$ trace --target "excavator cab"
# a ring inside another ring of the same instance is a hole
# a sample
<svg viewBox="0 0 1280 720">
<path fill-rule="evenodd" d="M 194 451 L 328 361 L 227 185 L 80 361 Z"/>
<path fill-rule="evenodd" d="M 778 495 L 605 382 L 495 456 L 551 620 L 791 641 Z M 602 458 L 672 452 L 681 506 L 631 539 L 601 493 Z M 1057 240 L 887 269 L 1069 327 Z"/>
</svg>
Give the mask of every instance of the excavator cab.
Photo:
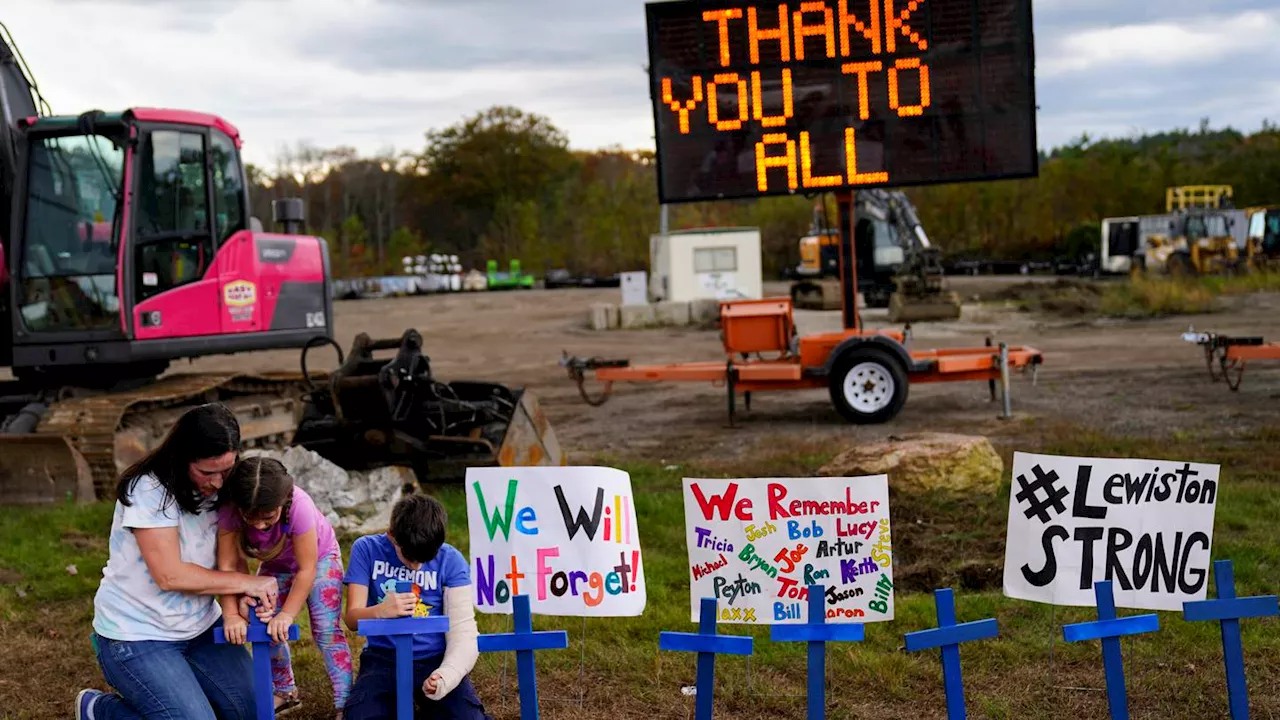
<svg viewBox="0 0 1280 720">
<path fill-rule="evenodd" d="M 140 108 L 118 113 L 91 112 L 78 116 L 21 118 L 8 247 L 9 254 L 13 368 L 20 377 L 52 379 L 84 374 L 85 365 L 98 367 L 92 375 L 106 384 L 160 375 L 172 359 L 264 349 L 303 347 L 316 336 L 332 337 L 327 246 L 321 238 L 254 232 L 237 129 L 219 117 L 187 111 Z"/>
</svg>

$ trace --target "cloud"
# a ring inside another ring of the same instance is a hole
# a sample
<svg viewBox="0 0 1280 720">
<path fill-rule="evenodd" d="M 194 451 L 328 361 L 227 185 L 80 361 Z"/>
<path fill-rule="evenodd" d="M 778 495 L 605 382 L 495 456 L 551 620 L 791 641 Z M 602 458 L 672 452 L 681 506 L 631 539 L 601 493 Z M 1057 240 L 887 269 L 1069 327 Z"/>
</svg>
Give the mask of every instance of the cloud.
<svg viewBox="0 0 1280 720">
<path fill-rule="evenodd" d="M 1247 57 L 1271 46 L 1280 35 L 1280 12 L 1249 11 L 1230 16 L 1201 17 L 1184 20 L 1088 29 L 1068 34 L 1050 43 L 1047 57 L 1036 64 L 1039 77 L 1047 78 L 1108 66 L 1128 67 L 1133 65 L 1168 68 L 1203 64 L 1234 56 Z"/>
<path fill-rule="evenodd" d="M 648 63 L 643 0 L 43 0 L 6 3 L 4 18 L 55 111 L 68 113 L 144 105 L 192 108 L 217 113 L 241 128 L 248 161 L 271 167 L 279 147 L 304 140 L 320 146 L 350 145 L 367 155 L 387 148 L 418 150 L 426 130 L 450 125 L 493 104 L 512 105 L 547 116 L 578 147 L 652 148 L 653 117 L 644 65 Z M 1215 0 L 1209 13 L 1203 0 L 1034 0 L 1037 55 L 1038 136 L 1043 147 L 1065 143 L 1083 133 L 1114 135 L 1196 126 L 1202 116 L 1243 129 L 1255 129 L 1264 118 L 1280 119 L 1280 86 L 1271 69 L 1280 64 L 1280 14 L 1273 0 Z"/>
</svg>

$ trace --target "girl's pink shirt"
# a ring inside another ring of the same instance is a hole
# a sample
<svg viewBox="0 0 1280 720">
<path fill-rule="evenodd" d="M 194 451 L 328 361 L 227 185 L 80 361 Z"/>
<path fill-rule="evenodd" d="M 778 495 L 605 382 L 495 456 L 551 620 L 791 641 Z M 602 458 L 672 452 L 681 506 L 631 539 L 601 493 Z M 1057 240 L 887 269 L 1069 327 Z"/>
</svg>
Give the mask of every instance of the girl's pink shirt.
<svg viewBox="0 0 1280 720">
<path fill-rule="evenodd" d="M 280 554 L 271 560 L 263 563 L 259 573 L 292 574 L 299 572 L 298 562 L 293 550 L 293 537 L 315 529 L 317 542 L 317 560 L 330 555 L 340 556 L 336 535 L 330 523 L 318 509 L 308 494 L 295 484 L 288 522 L 288 537 Z M 272 547 L 286 530 L 284 518 L 266 531 L 261 531 L 245 525 L 238 509 L 228 502 L 220 506 L 218 520 L 219 528 L 223 531 L 244 531 L 250 547 L 261 550 Z"/>
</svg>

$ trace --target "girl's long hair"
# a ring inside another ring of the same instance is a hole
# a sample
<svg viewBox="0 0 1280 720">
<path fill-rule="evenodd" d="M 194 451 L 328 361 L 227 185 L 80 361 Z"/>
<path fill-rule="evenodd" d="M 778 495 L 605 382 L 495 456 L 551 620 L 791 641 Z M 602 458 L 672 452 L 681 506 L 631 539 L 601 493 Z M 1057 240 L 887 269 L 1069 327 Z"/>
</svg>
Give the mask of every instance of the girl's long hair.
<svg viewBox="0 0 1280 720">
<path fill-rule="evenodd" d="M 248 541 L 247 522 L 240 534 L 240 546 L 246 556 L 265 562 L 278 557 L 289 537 L 289 520 L 295 482 L 285 466 L 277 460 L 265 457 L 250 457 L 239 462 L 228 477 L 223 487 L 223 493 L 244 518 L 264 515 L 281 508 L 280 522 L 284 527 L 284 531 L 273 545 L 267 548 L 253 548 Z"/>
<path fill-rule="evenodd" d="M 130 496 L 138 479 L 147 474 L 155 476 L 166 493 L 162 508 L 175 501 L 184 513 L 197 514 L 201 512 L 204 499 L 191 479 L 189 467 L 194 462 L 240 452 L 242 445 L 239 424 L 233 413 L 222 403 L 210 403 L 191 408 L 180 417 L 157 447 L 122 473 L 117 484 L 117 500 L 125 506 L 131 506 Z"/>
</svg>

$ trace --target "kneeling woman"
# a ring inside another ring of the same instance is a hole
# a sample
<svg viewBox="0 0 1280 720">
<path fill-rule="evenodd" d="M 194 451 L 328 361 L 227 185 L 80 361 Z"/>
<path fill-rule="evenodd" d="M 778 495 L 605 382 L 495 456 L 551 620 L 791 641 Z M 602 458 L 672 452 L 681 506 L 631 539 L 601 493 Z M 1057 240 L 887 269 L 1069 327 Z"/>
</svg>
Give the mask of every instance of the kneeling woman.
<svg viewBox="0 0 1280 720">
<path fill-rule="evenodd" d="M 151 717 L 181 718 L 186 720 L 247 719 L 254 717 L 251 658 L 244 647 L 213 643 L 213 629 L 222 617 L 215 596 L 240 593 L 274 608 L 278 592 L 275 578 L 214 570 L 217 552 L 217 494 L 242 449 L 239 425 L 226 406 L 214 403 L 193 408 L 180 418 L 160 446 L 121 476 L 109 542 L 109 558 L 95 599 L 94 644 L 101 671 L 116 693 L 82 690 L 76 701 L 76 720 Z"/>
</svg>

